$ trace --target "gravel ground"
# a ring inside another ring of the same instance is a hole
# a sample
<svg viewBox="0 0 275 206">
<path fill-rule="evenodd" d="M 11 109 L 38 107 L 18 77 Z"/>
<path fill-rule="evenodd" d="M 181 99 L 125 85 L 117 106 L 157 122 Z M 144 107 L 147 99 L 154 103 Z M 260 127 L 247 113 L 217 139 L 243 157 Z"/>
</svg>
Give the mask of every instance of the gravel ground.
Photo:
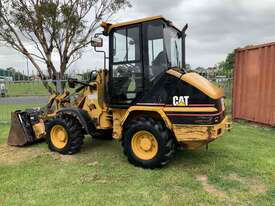
<svg viewBox="0 0 275 206">
<path fill-rule="evenodd" d="M 47 103 L 48 97 L 46 96 L 27 96 L 25 97 L 1 97 L 0 100 L 0 104 L 37 104 L 42 104 Z"/>
</svg>

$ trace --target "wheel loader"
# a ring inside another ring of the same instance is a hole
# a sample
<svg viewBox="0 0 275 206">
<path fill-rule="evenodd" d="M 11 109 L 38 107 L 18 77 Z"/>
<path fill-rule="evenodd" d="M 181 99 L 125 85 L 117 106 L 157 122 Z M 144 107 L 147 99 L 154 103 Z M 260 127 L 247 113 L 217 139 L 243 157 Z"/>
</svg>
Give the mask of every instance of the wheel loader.
<svg viewBox="0 0 275 206">
<path fill-rule="evenodd" d="M 50 150 L 66 155 L 79 152 L 83 143 L 84 135 L 90 135 L 97 138 L 112 138 L 121 141 L 123 151 L 129 162 L 136 166 L 153 169 L 162 167 L 170 161 L 177 148 L 190 149 L 196 149 L 208 144 L 223 135 L 225 131 L 230 130 L 230 123 L 225 113 L 224 96 L 224 91 L 196 73 L 186 73 L 185 68 L 185 41 L 187 24 L 181 31 L 168 20 L 160 16 L 155 16 L 116 24 L 102 22 L 103 33 L 96 33 L 91 42 L 96 51 L 104 53 L 104 68 L 100 70 L 91 72 L 89 81 L 85 82 L 74 79 L 68 79 L 68 86 L 77 90 L 73 95 L 68 92 L 51 96 L 47 107 L 43 109 L 35 109 L 12 112 L 12 126 L 8 140 L 8 144 L 16 146 L 22 146 L 33 143 L 41 139 L 46 139 Z M 104 44 L 101 35 L 109 37 L 109 51 L 108 58 L 105 51 L 98 49 Z M 106 65 L 108 59 L 108 70 Z"/>
</svg>

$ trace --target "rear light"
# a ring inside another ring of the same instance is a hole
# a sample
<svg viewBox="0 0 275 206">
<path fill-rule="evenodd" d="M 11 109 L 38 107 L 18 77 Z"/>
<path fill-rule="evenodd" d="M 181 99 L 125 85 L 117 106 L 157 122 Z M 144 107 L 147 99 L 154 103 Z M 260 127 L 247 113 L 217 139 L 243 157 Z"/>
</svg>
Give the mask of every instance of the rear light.
<svg viewBox="0 0 275 206">
<path fill-rule="evenodd" d="M 223 112 L 225 109 L 225 103 L 224 98 L 221 98 L 221 106 Z"/>
<path fill-rule="evenodd" d="M 195 117 L 194 122 L 194 123 L 199 124 L 215 124 L 221 122 L 223 119 L 223 114 L 216 116 L 209 116 Z"/>
<path fill-rule="evenodd" d="M 195 117 L 194 122 L 196 124 L 212 124 L 213 122 L 213 117 Z"/>
</svg>

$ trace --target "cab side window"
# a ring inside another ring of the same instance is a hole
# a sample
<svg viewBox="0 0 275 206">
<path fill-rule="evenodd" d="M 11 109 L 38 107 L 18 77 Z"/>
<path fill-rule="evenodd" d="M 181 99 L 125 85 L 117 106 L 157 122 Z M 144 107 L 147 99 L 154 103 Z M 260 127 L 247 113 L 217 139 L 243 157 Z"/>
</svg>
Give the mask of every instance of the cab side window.
<svg viewBox="0 0 275 206">
<path fill-rule="evenodd" d="M 148 57 L 148 65 L 146 65 L 147 68 L 149 72 L 149 81 L 151 82 L 155 80 L 159 75 L 161 73 L 167 69 L 167 54 L 166 54 L 164 46 L 163 23 L 159 21 L 155 21 L 157 22 L 152 22 L 145 24 L 145 33 L 147 41 Z"/>
<path fill-rule="evenodd" d="M 127 58 L 126 41 L 126 29 L 122 29 L 117 31 L 114 33 L 114 48 L 113 55 L 114 53 L 113 60 L 115 62 L 122 62 Z"/>
</svg>

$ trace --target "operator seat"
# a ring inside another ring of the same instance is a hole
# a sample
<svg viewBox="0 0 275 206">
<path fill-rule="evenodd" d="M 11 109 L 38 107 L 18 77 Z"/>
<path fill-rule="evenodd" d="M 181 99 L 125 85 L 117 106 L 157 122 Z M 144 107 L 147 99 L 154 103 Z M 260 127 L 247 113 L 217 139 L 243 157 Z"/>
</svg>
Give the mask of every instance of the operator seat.
<svg viewBox="0 0 275 206">
<path fill-rule="evenodd" d="M 131 79 L 129 78 L 131 77 L 125 76 L 123 77 L 114 77 L 113 80 L 113 86 L 114 84 L 113 91 L 113 96 L 115 99 L 122 100 L 126 100 L 127 98 L 127 94 L 128 88 L 130 84 Z"/>
<path fill-rule="evenodd" d="M 167 55 L 165 51 L 161 51 L 157 56 L 152 62 L 152 69 L 151 67 L 152 74 L 150 78 L 151 80 L 155 79 L 157 75 L 161 73 L 163 71 L 167 69 Z"/>
</svg>

